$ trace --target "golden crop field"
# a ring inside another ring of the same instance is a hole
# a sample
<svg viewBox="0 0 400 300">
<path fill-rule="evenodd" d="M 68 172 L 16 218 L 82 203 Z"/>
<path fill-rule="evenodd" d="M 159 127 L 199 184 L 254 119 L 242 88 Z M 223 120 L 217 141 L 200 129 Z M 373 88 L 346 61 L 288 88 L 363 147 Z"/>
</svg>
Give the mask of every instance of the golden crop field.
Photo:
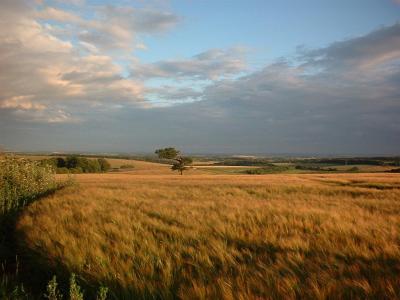
<svg viewBox="0 0 400 300">
<path fill-rule="evenodd" d="M 60 273 L 76 273 L 86 284 L 86 289 L 103 285 L 109 287 L 111 298 L 122 299 L 322 299 L 332 298 L 363 299 L 394 299 L 400 297 L 400 176 L 395 174 L 307 174 L 255 175 L 208 175 L 192 173 L 182 176 L 169 173 L 156 175 L 154 170 L 135 173 L 87 174 L 76 175 L 77 185 L 58 191 L 53 195 L 32 204 L 24 211 L 17 224 L 18 242 L 28 253 L 35 253 L 36 262 Z"/>
</svg>

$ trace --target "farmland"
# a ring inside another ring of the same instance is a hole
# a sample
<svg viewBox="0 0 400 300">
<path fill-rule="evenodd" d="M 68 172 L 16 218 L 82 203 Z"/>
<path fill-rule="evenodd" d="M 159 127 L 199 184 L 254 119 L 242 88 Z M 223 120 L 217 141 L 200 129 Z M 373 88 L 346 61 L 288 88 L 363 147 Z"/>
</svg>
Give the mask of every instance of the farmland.
<svg viewBox="0 0 400 300">
<path fill-rule="evenodd" d="M 130 161 L 135 166 L 132 171 L 103 174 L 74 174 L 77 183 L 30 205 L 21 215 L 16 225 L 18 247 L 29 267 L 26 272 L 33 283 L 47 282 L 54 273 L 64 282 L 72 272 L 77 275 L 88 296 L 100 286 L 107 286 L 110 291 L 109 298 L 128 299 L 136 298 L 229 299 L 360 298 L 392 299 L 400 296 L 400 178 L 397 174 L 381 173 L 346 174 L 280 174 L 260 175 L 226 174 L 216 175 L 201 169 L 191 170 L 185 176 L 175 175 L 164 165 Z"/>
<path fill-rule="evenodd" d="M 400 298 L 400 0 L 279 1 L 97 0 L 0 0 L 0 300 L 332 300 L 387 300 Z"/>
</svg>

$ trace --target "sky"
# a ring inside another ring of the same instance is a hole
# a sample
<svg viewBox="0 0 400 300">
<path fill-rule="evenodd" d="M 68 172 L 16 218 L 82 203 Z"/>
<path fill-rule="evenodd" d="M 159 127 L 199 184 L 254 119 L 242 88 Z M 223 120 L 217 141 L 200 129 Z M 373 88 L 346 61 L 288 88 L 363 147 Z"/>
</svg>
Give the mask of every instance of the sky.
<svg viewBox="0 0 400 300">
<path fill-rule="evenodd" d="M 400 0 L 242 0 L 0 0 L 0 146 L 8 150 L 21 151 L 55 151 L 118 152 L 152 152 L 159 147 L 174 146 L 187 153 L 364 155 L 400 155 Z"/>
</svg>

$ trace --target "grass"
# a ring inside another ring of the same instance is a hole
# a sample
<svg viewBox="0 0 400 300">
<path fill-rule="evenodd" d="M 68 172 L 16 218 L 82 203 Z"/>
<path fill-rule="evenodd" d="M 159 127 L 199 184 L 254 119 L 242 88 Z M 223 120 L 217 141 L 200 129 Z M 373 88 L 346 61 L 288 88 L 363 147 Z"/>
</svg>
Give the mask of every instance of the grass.
<svg viewBox="0 0 400 300">
<path fill-rule="evenodd" d="M 18 245 L 31 255 L 31 266 L 61 274 L 76 273 L 85 286 L 87 296 L 101 284 L 109 288 L 109 297 L 117 299 L 292 299 L 298 298 L 313 299 L 339 298 L 356 299 L 394 299 L 400 296 L 400 177 L 395 174 L 318 174 L 230 175 L 154 175 L 152 170 L 147 176 L 139 173 L 115 174 L 84 174 L 75 176 L 80 186 L 70 187 L 31 205 L 24 211 L 17 224 Z M 43 278 L 44 283 L 51 278 Z"/>
</svg>

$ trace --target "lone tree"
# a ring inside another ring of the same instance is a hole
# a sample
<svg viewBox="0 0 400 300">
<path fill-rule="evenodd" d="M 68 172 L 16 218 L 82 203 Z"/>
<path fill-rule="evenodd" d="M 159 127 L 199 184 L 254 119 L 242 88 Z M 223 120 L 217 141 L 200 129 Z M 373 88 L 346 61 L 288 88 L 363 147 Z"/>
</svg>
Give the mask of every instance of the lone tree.
<svg viewBox="0 0 400 300">
<path fill-rule="evenodd" d="M 188 157 L 184 157 L 180 155 L 180 151 L 172 147 L 167 147 L 169 148 L 158 149 L 154 152 L 158 155 L 159 158 L 173 160 L 172 164 L 171 169 L 175 171 L 179 171 L 181 175 L 183 175 L 183 171 L 188 169 L 189 167 L 192 163 L 193 162 L 192 158 Z"/>
</svg>

